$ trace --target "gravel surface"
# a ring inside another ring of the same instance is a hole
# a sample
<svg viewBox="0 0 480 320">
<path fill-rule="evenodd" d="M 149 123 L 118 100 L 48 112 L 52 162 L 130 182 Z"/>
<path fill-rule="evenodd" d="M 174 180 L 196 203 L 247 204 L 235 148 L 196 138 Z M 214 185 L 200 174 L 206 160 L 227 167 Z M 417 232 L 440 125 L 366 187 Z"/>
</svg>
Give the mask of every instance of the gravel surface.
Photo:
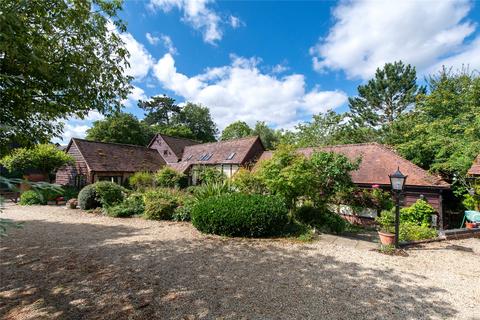
<svg viewBox="0 0 480 320">
<path fill-rule="evenodd" d="M 480 319 L 480 238 L 429 244 L 406 251 L 409 256 L 388 256 L 371 250 L 355 248 L 320 240 L 310 243 L 299 243 L 289 240 L 262 240 L 230 239 L 200 234 L 188 223 L 146 221 L 138 218 L 118 219 L 50 206 L 19 207 L 10 203 L 2 216 L 26 223 L 22 229 L 10 229 L 8 237 L 0 239 L 0 318 L 5 319 L 276 319 Z"/>
</svg>

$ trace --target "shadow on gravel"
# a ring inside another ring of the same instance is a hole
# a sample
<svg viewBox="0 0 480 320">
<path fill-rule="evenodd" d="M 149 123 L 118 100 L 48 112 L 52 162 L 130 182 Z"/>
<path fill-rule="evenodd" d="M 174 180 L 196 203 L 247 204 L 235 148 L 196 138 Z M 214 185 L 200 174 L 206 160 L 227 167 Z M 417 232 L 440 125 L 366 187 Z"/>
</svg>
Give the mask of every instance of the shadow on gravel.
<svg viewBox="0 0 480 320">
<path fill-rule="evenodd" d="M 9 319 L 67 318 L 72 319 L 206 319 L 238 319 L 244 317 L 251 319 L 361 319 L 447 318 L 455 315 L 456 311 L 448 301 L 435 299 L 436 294 L 442 289 L 417 285 L 415 276 L 411 274 L 401 277 L 395 271 L 387 269 L 367 269 L 355 263 L 345 263 L 324 255 L 312 255 L 310 250 L 295 250 L 283 248 L 281 244 L 268 244 L 251 240 L 210 238 L 192 240 L 111 243 L 116 240 L 142 231 L 126 226 L 105 226 L 90 224 L 62 224 L 43 221 L 29 221 L 23 230 L 16 230 L 7 238 L 0 240 L 0 318 Z"/>
</svg>

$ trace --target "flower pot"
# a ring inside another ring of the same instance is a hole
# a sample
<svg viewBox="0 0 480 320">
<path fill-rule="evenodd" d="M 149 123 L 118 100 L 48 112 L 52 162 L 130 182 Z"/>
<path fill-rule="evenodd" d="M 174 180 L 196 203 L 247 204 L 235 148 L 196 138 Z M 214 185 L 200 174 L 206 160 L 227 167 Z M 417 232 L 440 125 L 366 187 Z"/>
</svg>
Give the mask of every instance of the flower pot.
<svg viewBox="0 0 480 320">
<path fill-rule="evenodd" d="M 394 245 L 395 243 L 395 234 L 379 231 L 378 232 L 379 237 L 382 245 Z"/>
<path fill-rule="evenodd" d="M 465 225 L 466 223 L 466 228 L 469 229 L 475 229 L 477 226 L 477 224 L 473 222 L 466 222 Z"/>
</svg>

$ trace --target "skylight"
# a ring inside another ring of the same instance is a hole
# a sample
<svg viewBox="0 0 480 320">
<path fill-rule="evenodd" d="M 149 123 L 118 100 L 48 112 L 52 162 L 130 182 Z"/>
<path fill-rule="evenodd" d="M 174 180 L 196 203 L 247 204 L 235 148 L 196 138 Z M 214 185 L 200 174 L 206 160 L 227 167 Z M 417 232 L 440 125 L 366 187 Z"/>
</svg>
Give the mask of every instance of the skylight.
<svg viewBox="0 0 480 320">
<path fill-rule="evenodd" d="M 227 160 L 231 160 L 235 157 L 236 153 L 234 152 L 233 152 L 225 159 Z"/>
</svg>

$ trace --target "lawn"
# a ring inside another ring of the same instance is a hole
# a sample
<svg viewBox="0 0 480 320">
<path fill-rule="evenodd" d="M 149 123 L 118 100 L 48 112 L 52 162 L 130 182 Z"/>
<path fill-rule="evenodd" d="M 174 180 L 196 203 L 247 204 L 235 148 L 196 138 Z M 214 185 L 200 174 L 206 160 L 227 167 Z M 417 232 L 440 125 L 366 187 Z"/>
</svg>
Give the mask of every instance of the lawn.
<svg viewBox="0 0 480 320">
<path fill-rule="evenodd" d="M 309 244 L 287 239 L 234 239 L 202 235 L 188 223 L 146 220 L 139 218 L 114 218 L 51 206 L 22 207 L 8 204 L 3 216 L 25 222 L 22 229 L 10 230 L 9 236 L 0 240 L 0 318 L 7 319 L 225 319 L 457 319 L 474 319 L 479 317 L 478 305 L 474 302 L 480 295 L 479 283 L 471 276 L 480 270 L 480 238 L 430 244 L 407 251 L 408 256 L 388 256 L 369 249 L 342 245 L 322 238 Z"/>
</svg>

